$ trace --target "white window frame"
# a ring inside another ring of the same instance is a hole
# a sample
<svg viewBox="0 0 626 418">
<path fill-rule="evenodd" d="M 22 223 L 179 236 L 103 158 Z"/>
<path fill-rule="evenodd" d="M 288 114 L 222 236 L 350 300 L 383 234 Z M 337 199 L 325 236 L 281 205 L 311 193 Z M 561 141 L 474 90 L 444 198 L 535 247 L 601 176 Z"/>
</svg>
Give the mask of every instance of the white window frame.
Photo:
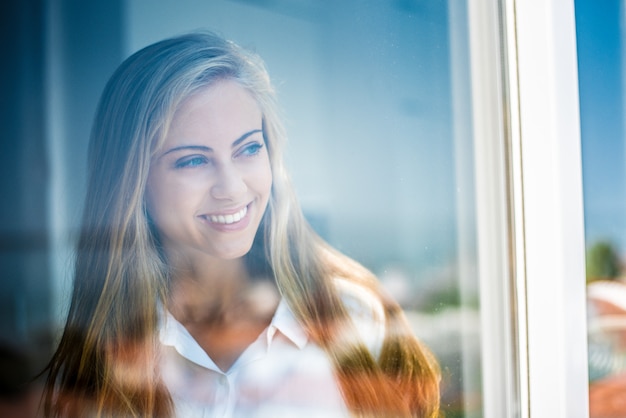
<svg viewBox="0 0 626 418">
<path fill-rule="evenodd" d="M 476 190 L 480 286 L 484 417 L 588 417 L 588 390 L 583 208 L 577 63 L 574 6 L 573 0 L 469 0 L 468 5 L 472 71 L 473 120 L 475 144 Z"/>
<path fill-rule="evenodd" d="M 516 36 L 519 95 L 518 100 L 520 147 L 523 188 L 524 237 L 528 336 L 528 363 L 530 415 L 575 418 L 588 416 L 588 372 L 586 316 L 584 228 L 577 59 L 574 0 L 514 1 Z"/>
</svg>

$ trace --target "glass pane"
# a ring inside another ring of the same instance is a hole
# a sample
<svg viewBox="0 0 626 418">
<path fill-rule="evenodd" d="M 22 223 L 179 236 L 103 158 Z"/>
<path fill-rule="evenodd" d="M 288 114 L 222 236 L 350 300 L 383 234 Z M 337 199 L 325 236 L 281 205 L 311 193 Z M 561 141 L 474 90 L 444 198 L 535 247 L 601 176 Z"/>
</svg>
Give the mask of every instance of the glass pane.
<svg viewBox="0 0 626 418">
<path fill-rule="evenodd" d="M 623 0 L 612 0 L 599 3 L 587 0 L 576 0 L 576 18 L 578 47 L 585 218 L 587 276 L 590 406 L 590 417 L 623 416 L 626 412 L 622 399 L 626 390 L 626 348 L 624 344 L 626 333 L 626 288 L 624 278 L 624 255 L 626 251 L 626 171 L 624 87 L 626 31 Z"/>
<path fill-rule="evenodd" d="M 68 307 L 74 250 L 77 241 L 85 181 L 87 140 L 97 101 L 107 79 L 123 59 L 144 46 L 173 35 L 206 28 L 257 52 L 265 61 L 277 91 L 288 134 L 287 164 L 305 215 L 312 226 L 331 245 L 364 265 L 379 278 L 387 292 L 401 304 L 417 337 L 433 350 L 441 367 L 441 407 L 446 417 L 482 417 L 488 400 L 483 397 L 483 346 L 503 347 L 488 340 L 500 337 L 481 329 L 481 295 L 496 296 L 479 290 L 477 236 L 486 225 L 477 225 L 475 162 L 472 99 L 468 2 L 454 0 L 332 1 L 300 0 L 220 0 L 200 2 L 193 0 L 120 0 L 105 4 L 64 1 L 49 3 L 47 52 L 47 156 L 51 168 L 49 222 L 53 281 L 49 297 L 55 319 L 60 325 Z M 6 322 L 27 318 L 29 306 Z M 515 313 L 501 312 L 504 323 Z M 503 144 L 493 145 L 497 157 Z M 491 360 L 491 369 L 501 364 Z M 498 353 L 503 359 L 511 353 Z"/>
</svg>

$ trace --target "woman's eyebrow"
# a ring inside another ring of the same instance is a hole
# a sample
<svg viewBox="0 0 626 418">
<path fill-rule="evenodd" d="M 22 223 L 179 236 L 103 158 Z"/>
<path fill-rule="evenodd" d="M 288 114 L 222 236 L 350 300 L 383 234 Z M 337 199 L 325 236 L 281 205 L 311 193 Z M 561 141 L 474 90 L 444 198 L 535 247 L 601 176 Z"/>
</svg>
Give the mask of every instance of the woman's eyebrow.
<svg viewBox="0 0 626 418">
<path fill-rule="evenodd" d="M 207 152 L 211 152 L 214 150 L 208 146 L 198 145 L 181 145 L 183 146 L 178 146 L 170 149 L 162 154 L 161 153 L 161 157 L 173 152 L 181 150 L 197 150 Z M 231 146 L 233 148 L 237 146 L 247 138 L 253 134 L 262 132 L 262 129 L 254 129 L 244 134 L 233 142 Z"/>
<path fill-rule="evenodd" d="M 160 158 L 170 153 L 175 152 L 181 150 L 197 150 L 206 152 L 210 152 L 213 150 L 209 147 L 200 145 L 181 145 L 183 146 L 179 146 L 172 148 L 160 155 L 159 159 Z"/>
<path fill-rule="evenodd" d="M 233 147 L 233 148 L 237 146 L 247 138 L 253 134 L 262 132 L 262 130 L 260 129 L 254 129 L 244 134 L 239 138 L 232 143 L 231 147 Z"/>
</svg>

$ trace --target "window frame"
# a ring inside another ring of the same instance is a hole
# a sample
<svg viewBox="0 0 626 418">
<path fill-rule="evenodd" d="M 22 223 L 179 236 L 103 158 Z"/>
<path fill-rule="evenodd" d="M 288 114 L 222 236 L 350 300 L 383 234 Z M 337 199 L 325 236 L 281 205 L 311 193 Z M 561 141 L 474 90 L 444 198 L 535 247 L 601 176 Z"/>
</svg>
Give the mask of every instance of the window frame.
<svg viewBox="0 0 626 418">
<path fill-rule="evenodd" d="M 481 295 L 484 417 L 515 416 L 588 417 L 587 333 L 586 320 L 584 229 L 576 41 L 573 0 L 527 1 L 494 1 L 468 2 L 470 26 L 476 175 L 479 264 Z"/>
</svg>

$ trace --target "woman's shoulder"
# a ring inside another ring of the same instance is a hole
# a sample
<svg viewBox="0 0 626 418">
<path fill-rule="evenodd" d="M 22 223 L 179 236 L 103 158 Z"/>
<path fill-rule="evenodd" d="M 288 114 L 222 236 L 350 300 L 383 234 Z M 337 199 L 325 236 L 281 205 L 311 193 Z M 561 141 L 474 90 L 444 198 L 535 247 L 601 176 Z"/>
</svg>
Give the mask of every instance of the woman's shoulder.
<svg viewBox="0 0 626 418">
<path fill-rule="evenodd" d="M 366 286 L 344 278 L 335 278 L 334 283 L 338 291 L 342 302 L 348 313 L 357 332 L 359 337 L 370 351 L 375 358 L 379 357 L 385 335 L 385 313 L 383 305 L 379 295 L 374 291 Z"/>
</svg>

